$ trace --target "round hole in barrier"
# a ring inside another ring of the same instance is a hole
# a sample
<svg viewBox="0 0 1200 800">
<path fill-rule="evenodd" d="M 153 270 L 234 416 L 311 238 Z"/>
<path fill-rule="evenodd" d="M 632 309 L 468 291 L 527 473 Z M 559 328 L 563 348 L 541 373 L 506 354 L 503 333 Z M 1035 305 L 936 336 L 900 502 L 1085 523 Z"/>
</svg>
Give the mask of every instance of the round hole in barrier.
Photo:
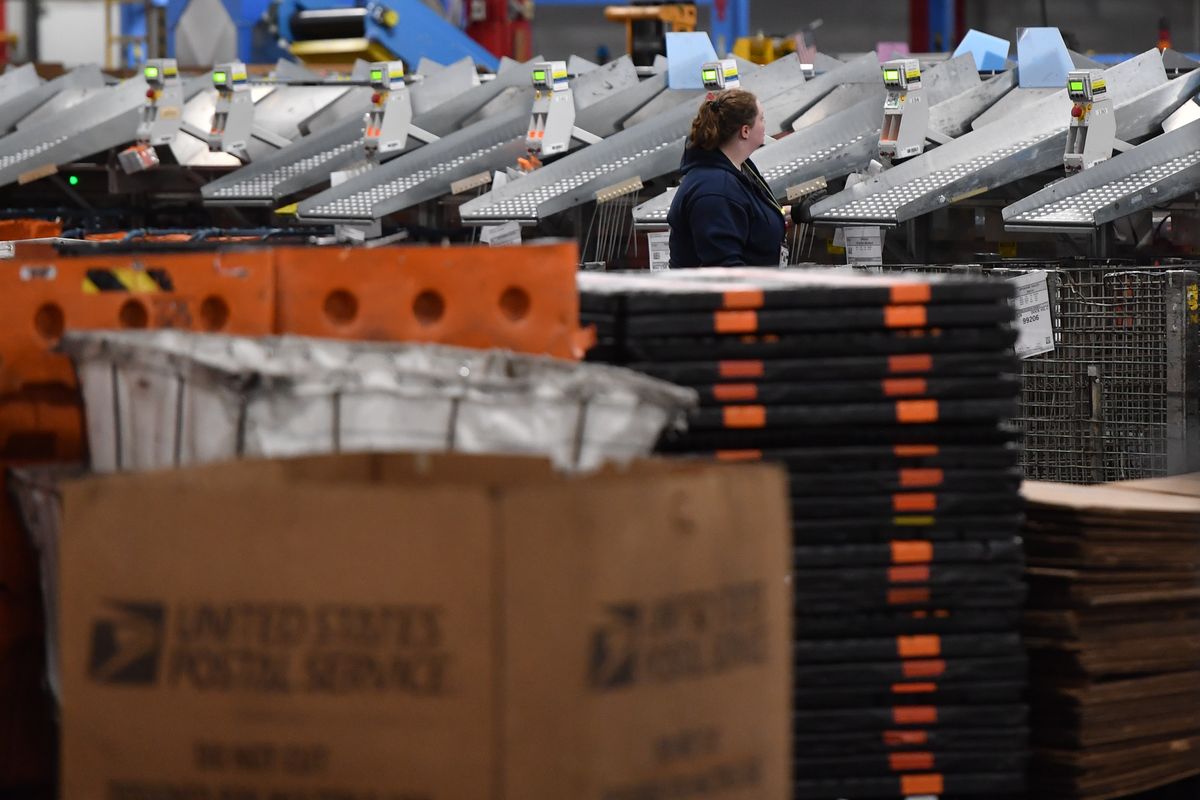
<svg viewBox="0 0 1200 800">
<path fill-rule="evenodd" d="M 199 312 L 201 324 L 204 330 L 214 332 L 222 330 L 228 322 L 230 314 L 228 305 L 223 298 L 216 296 L 209 296 L 202 301 Z"/>
<path fill-rule="evenodd" d="M 358 302 L 356 296 L 347 290 L 338 289 L 332 291 L 326 296 L 323 307 L 326 317 L 336 325 L 347 325 L 354 321 L 358 313 Z"/>
<path fill-rule="evenodd" d="M 504 315 L 512 322 L 517 322 L 525 318 L 529 313 L 531 302 L 528 292 L 522 288 L 515 286 L 509 286 L 502 294 L 500 298 L 500 307 Z"/>
<path fill-rule="evenodd" d="M 65 317 L 60 307 L 54 303 L 45 303 L 37 309 L 34 318 L 34 326 L 39 336 L 48 341 L 56 341 L 61 337 L 65 327 Z"/>
<path fill-rule="evenodd" d="M 428 289 L 418 294 L 413 303 L 413 313 L 419 323 L 423 326 L 430 326 L 435 324 L 441 319 L 445 312 L 445 302 L 441 294 L 434 290 Z"/>
<path fill-rule="evenodd" d="M 148 312 L 142 302 L 134 299 L 129 299 L 120 308 L 118 317 L 121 328 L 134 329 L 145 329 L 148 324 Z"/>
</svg>

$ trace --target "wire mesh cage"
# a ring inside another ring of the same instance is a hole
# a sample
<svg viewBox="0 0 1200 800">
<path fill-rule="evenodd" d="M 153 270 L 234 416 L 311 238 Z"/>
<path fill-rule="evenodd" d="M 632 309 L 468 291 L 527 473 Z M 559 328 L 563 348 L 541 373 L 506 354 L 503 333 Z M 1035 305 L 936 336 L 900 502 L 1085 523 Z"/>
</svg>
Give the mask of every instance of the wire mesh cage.
<svg viewBox="0 0 1200 800">
<path fill-rule="evenodd" d="M 1200 283 L 1200 272 L 1191 265 L 1151 266 L 1076 261 L 1063 263 L 899 267 L 903 270 L 980 273 L 1005 280 L 1037 269 L 1046 271 L 1052 310 L 1055 350 L 1023 359 L 1019 425 L 1024 433 L 1023 464 L 1026 478 L 1076 483 L 1091 483 L 1161 476 L 1200 469 Z"/>
</svg>

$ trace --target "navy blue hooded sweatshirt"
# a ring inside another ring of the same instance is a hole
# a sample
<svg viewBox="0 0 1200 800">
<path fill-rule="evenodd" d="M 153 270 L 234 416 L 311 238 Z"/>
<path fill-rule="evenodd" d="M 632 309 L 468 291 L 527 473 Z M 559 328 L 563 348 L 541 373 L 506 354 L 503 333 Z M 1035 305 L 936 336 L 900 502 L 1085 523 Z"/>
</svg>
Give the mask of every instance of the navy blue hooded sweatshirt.
<svg viewBox="0 0 1200 800">
<path fill-rule="evenodd" d="M 785 232 L 785 221 L 782 210 L 771 195 L 761 174 L 748 158 L 739 172 L 720 149 L 709 151 L 689 146 L 681 162 L 682 183 L 673 200 L 668 215 L 670 230 L 670 266 L 674 268 L 708 266 L 778 266 Z"/>
</svg>

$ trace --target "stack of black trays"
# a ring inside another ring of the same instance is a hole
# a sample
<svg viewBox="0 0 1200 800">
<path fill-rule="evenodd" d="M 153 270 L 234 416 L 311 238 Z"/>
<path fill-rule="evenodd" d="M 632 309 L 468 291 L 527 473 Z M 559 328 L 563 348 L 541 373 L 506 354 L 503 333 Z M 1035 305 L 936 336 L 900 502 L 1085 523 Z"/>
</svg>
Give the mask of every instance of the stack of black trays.
<svg viewBox="0 0 1200 800">
<path fill-rule="evenodd" d="M 924 797 L 1023 798 L 1028 757 L 1026 659 L 1018 631 L 1024 596 L 1018 435 L 1007 420 L 1015 415 L 1019 388 L 1008 283 L 923 275 L 870 276 L 841 270 L 718 269 L 581 276 L 581 306 L 592 322 L 604 322 L 604 354 L 643 372 L 697 389 L 702 400 L 687 429 L 661 441 L 661 452 L 733 460 L 773 460 L 789 470 L 794 529 L 795 663 L 795 798 L 806 800 Z"/>
</svg>

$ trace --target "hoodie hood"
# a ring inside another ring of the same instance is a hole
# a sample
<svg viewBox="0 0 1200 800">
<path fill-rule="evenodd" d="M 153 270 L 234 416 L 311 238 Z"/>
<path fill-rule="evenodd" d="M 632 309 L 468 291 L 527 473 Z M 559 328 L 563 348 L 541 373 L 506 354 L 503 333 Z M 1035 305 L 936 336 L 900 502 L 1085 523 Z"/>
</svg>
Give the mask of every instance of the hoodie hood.
<svg viewBox="0 0 1200 800">
<path fill-rule="evenodd" d="M 685 149 L 680 166 L 680 173 L 684 175 L 696 168 L 716 168 L 723 169 L 734 175 L 742 175 L 720 149 L 708 150 L 690 146 Z"/>
</svg>

